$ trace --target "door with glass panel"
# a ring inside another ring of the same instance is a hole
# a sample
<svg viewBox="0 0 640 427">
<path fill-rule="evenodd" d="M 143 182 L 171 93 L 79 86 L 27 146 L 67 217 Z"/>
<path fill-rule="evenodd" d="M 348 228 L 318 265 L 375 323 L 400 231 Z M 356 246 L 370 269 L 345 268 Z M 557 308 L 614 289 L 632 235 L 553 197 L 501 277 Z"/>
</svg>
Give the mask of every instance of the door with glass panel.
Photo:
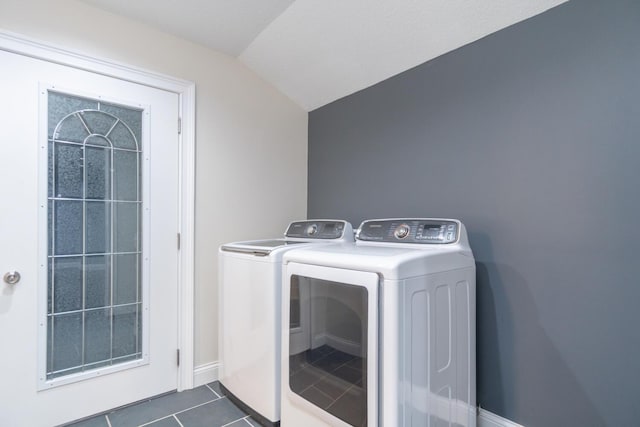
<svg viewBox="0 0 640 427">
<path fill-rule="evenodd" d="M 0 51 L 0 91 L 3 99 L 0 108 L 4 136 L 0 144 L 1 186 L 0 272 L 4 279 L 0 286 L 0 337 L 3 349 L 0 359 L 1 398 L 0 425 L 50 426 L 60 424 L 177 388 L 177 315 L 178 143 L 178 94 L 172 93 L 35 59 Z"/>
</svg>

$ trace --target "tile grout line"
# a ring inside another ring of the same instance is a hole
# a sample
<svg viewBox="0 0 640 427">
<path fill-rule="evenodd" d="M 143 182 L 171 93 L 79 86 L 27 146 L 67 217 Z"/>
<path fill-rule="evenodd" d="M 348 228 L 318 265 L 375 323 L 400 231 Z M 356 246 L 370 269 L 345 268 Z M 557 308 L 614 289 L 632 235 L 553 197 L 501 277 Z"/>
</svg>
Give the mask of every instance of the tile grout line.
<svg viewBox="0 0 640 427">
<path fill-rule="evenodd" d="M 170 414 L 170 415 L 159 418 L 153 420 L 142 424 L 137 427 L 144 427 L 154 423 L 162 420 L 167 419 L 174 416 L 174 414 Z"/>
<path fill-rule="evenodd" d="M 249 426 L 254 427 L 254 425 L 250 422 L 249 421 L 250 416 L 247 416 L 241 419 L 244 420 Z"/>
<path fill-rule="evenodd" d="M 205 405 L 222 399 L 226 397 L 220 397 L 215 399 L 199 404 L 194 406 L 180 411 L 175 412 L 173 415 L 177 415 L 190 410 L 200 407 Z"/>
<path fill-rule="evenodd" d="M 169 415 L 152 420 L 137 427 L 142 427 L 147 426 L 151 424 L 160 420 L 166 419 L 172 416 L 176 417 L 175 416 L 182 413 L 199 407 L 219 400 L 223 398 L 222 397 L 218 397 L 218 398 L 204 402 L 200 404 L 181 410 Z"/>
<path fill-rule="evenodd" d="M 221 398 L 221 396 L 207 384 L 204 385 L 208 388 L 208 389 L 214 393 L 214 395 L 218 397 L 219 398 Z"/>
<path fill-rule="evenodd" d="M 112 425 L 109 419 L 108 414 L 105 414 L 105 417 L 108 427 L 112 427 Z"/>
<path fill-rule="evenodd" d="M 172 415 L 175 420 L 176 420 L 180 427 L 184 427 L 183 425 L 177 417 L 176 414 L 174 414 Z"/>
<path fill-rule="evenodd" d="M 221 426 L 222 427 L 226 427 L 239 421 L 243 420 L 245 418 L 240 418 L 236 420 L 234 420 L 228 423 Z"/>
</svg>

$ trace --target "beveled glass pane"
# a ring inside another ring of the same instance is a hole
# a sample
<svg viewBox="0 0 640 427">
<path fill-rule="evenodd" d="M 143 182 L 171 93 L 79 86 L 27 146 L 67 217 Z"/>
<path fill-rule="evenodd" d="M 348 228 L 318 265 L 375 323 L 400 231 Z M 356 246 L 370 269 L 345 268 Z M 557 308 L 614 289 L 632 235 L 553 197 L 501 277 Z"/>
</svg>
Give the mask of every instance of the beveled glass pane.
<svg viewBox="0 0 640 427">
<path fill-rule="evenodd" d="M 54 214 L 54 203 L 52 200 L 48 200 L 47 205 L 47 234 L 48 232 L 47 241 L 48 255 L 53 255 L 54 252 L 53 247 L 53 236 L 54 220 L 53 222 Z"/>
<path fill-rule="evenodd" d="M 92 135 L 88 137 L 87 137 L 85 141 L 85 144 L 91 146 L 91 145 L 98 146 L 107 147 L 111 147 L 111 144 L 107 138 L 103 136 L 96 135 Z"/>
<path fill-rule="evenodd" d="M 111 255 L 97 255 L 95 256 L 89 256 L 85 257 L 85 308 L 90 309 L 90 308 L 105 307 L 111 305 L 110 276 L 111 278 Z"/>
<path fill-rule="evenodd" d="M 111 359 L 107 359 L 99 362 L 95 362 L 88 364 L 84 365 L 84 369 L 86 370 L 91 369 L 95 369 L 103 367 L 112 365 L 112 361 Z"/>
<path fill-rule="evenodd" d="M 83 198 L 83 146 L 59 143 L 55 143 L 55 162 L 54 183 L 55 187 L 54 192 L 54 197 L 71 198 Z"/>
<path fill-rule="evenodd" d="M 53 298 L 53 259 L 49 257 L 47 264 L 47 290 L 48 288 L 47 297 L 47 314 L 52 314 L 53 310 L 53 306 L 52 302 Z"/>
<path fill-rule="evenodd" d="M 140 110 L 104 103 L 100 105 L 100 110 L 111 114 L 126 124 L 133 134 L 138 142 L 138 146 L 141 140 L 142 122 L 142 111 Z M 127 146 L 123 145 L 121 141 L 119 141 L 117 147 L 124 148 L 137 149 L 135 144 Z M 126 127 L 122 127 L 118 132 L 126 130 Z M 127 138 L 129 145 L 131 140 Z"/>
<path fill-rule="evenodd" d="M 62 141 L 79 143 L 83 143 L 85 139 L 89 134 L 83 122 L 77 114 L 73 114 L 62 121 L 60 123 L 55 129 L 55 133 L 52 138 L 56 141 Z"/>
<path fill-rule="evenodd" d="M 97 101 L 84 98 L 80 98 L 59 93 L 53 92 L 48 92 L 48 137 L 50 140 L 53 136 L 53 132 L 56 126 L 63 118 L 69 114 L 80 110 L 89 109 L 97 109 L 99 105 Z"/>
<path fill-rule="evenodd" d="M 115 221 L 113 225 L 114 230 L 114 252 L 134 252 L 139 250 L 138 239 L 138 224 L 139 216 L 138 211 L 139 203 L 114 203 L 115 211 Z"/>
<path fill-rule="evenodd" d="M 85 149 L 86 175 L 86 193 L 85 197 L 88 199 L 110 199 L 111 167 L 111 150 L 103 148 L 93 147 L 86 146 Z"/>
<path fill-rule="evenodd" d="M 137 352 L 142 352 L 142 319 L 143 315 L 142 304 L 138 304 L 137 313 Z M 141 287 L 140 283 L 138 287 Z M 142 297 L 140 297 L 141 301 Z"/>
<path fill-rule="evenodd" d="M 53 369 L 53 324 L 54 324 L 53 320 L 53 316 L 49 315 L 47 318 L 47 323 L 46 327 L 47 333 L 47 378 L 49 378 L 49 374 Z"/>
<path fill-rule="evenodd" d="M 134 354 L 128 356 L 122 357 L 120 357 L 114 360 L 114 363 L 123 363 L 136 360 L 141 358 L 142 357 L 138 354 Z"/>
<path fill-rule="evenodd" d="M 82 225 L 83 207 L 83 202 L 79 201 L 54 201 L 54 234 L 55 254 L 59 255 L 82 254 L 83 229 Z"/>
<path fill-rule="evenodd" d="M 139 257 L 138 254 L 126 254 L 122 255 L 114 255 L 114 273 L 113 296 L 113 305 L 134 303 L 138 301 L 138 283 L 139 279 L 138 266 Z"/>
<path fill-rule="evenodd" d="M 113 126 L 117 120 L 111 116 L 100 111 L 85 111 L 81 113 L 82 118 L 92 134 L 94 134 L 106 136 Z"/>
<path fill-rule="evenodd" d="M 138 201 L 138 184 L 139 174 L 137 164 L 138 154 L 134 152 L 116 150 L 114 153 L 114 192 L 113 196 L 114 200 Z"/>
<path fill-rule="evenodd" d="M 142 134 L 142 111 L 71 96 L 49 93 L 48 212 L 47 313 L 47 380 L 90 369 L 117 364 L 140 358 L 142 328 L 140 255 L 140 152 L 138 143 Z"/>
<path fill-rule="evenodd" d="M 131 355 L 136 353 L 139 346 L 139 340 L 137 322 L 138 304 L 123 306 L 113 308 L 113 341 L 112 356 L 113 358 Z"/>
<path fill-rule="evenodd" d="M 85 216 L 86 233 L 85 238 L 85 253 L 89 254 L 94 253 L 106 253 L 110 251 L 111 243 L 111 231 L 110 227 L 111 211 L 111 202 L 105 202 L 87 201 L 85 207 L 86 211 Z"/>
<path fill-rule="evenodd" d="M 51 352 L 52 352 L 52 370 L 57 371 L 81 365 L 82 361 L 82 313 L 70 313 L 70 314 L 56 315 L 48 318 L 53 320 L 53 336 Z"/>
<path fill-rule="evenodd" d="M 82 278 L 82 257 L 65 257 L 54 259 L 53 301 L 54 308 L 54 312 L 58 313 L 78 310 L 82 308 L 83 293 Z"/>
<path fill-rule="evenodd" d="M 134 135 L 130 129 L 121 122 L 118 122 L 111 132 L 107 136 L 115 148 L 120 148 L 130 150 L 138 150 L 139 144 L 136 140 Z"/>
<path fill-rule="evenodd" d="M 54 181 L 54 164 L 53 160 L 54 148 L 54 143 L 49 139 L 47 148 L 48 160 L 48 189 L 47 193 L 48 197 L 53 197 L 54 195 L 53 185 Z"/>
<path fill-rule="evenodd" d="M 104 360 L 109 359 L 111 354 L 111 308 L 94 310 L 85 312 L 85 335 L 84 346 L 85 356 L 84 363 L 89 364 Z"/>
</svg>

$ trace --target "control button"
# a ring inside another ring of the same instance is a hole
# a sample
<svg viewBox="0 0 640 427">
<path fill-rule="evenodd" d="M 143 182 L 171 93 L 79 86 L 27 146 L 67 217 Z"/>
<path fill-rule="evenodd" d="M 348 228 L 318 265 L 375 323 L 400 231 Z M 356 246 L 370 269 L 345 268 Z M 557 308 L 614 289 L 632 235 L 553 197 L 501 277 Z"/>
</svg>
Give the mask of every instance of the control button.
<svg viewBox="0 0 640 427">
<path fill-rule="evenodd" d="M 448 234 L 447 232 L 447 240 L 453 240 L 453 233 L 449 232 Z"/>
<path fill-rule="evenodd" d="M 455 227 L 455 226 L 456 225 L 452 224 L 448 226 L 448 230 L 451 231 L 453 231 Z"/>
<path fill-rule="evenodd" d="M 317 226 L 316 224 L 312 224 L 307 227 L 306 231 L 308 235 L 312 235 L 316 234 L 317 230 Z"/>
<path fill-rule="evenodd" d="M 406 238 L 409 234 L 410 232 L 410 228 L 409 226 L 405 224 L 401 224 L 396 228 L 394 232 L 394 236 L 398 239 L 402 239 Z"/>
</svg>

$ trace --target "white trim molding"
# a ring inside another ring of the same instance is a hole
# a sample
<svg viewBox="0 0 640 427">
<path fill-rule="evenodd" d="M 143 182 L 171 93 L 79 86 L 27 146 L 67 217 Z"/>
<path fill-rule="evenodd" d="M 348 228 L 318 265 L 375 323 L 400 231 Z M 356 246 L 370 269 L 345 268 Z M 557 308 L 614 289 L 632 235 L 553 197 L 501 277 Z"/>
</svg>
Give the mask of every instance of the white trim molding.
<svg viewBox="0 0 640 427">
<path fill-rule="evenodd" d="M 177 382 L 178 391 L 194 388 L 194 290 L 195 280 L 194 265 L 195 237 L 194 233 L 195 213 L 195 83 L 105 59 L 89 56 L 83 53 L 68 50 L 0 29 L 0 50 L 14 53 L 107 76 L 126 81 L 164 90 L 178 94 L 180 106 L 179 116 L 181 120 L 180 147 L 180 198 L 179 225 L 181 244 L 179 257 L 178 334 L 178 343 L 180 350 L 180 363 Z"/>
<path fill-rule="evenodd" d="M 198 387 L 219 380 L 219 369 L 220 365 L 218 361 L 205 364 L 195 367 L 193 375 L 194 379 L 194 387 Z"/>
<path fill-rule="evenodd" d="M 499 416 L 495 414 L 484 409 L 480 408 L 477 419 L 477 427 L 525 427 L 505 418 Z"/>
<path fill-rule="evenodd" d="M 181 123 L 180 137 L 181 141 L 180 160 L 181 168 L 180 181 L 180 210 L 179 214 L 180 230 L 180 251 L 179 274 L 180 287 L 179 294 L 179 312 L 178 339 L 182 355 L 179 372 L 178 391 L 194 388 L 195 329 L 194 325 L 195 279 L 195 119 L 195 84 L 191 83 L 186 86 L 180 96 L 181 113 L 180 117 Z"/>
</svg>

